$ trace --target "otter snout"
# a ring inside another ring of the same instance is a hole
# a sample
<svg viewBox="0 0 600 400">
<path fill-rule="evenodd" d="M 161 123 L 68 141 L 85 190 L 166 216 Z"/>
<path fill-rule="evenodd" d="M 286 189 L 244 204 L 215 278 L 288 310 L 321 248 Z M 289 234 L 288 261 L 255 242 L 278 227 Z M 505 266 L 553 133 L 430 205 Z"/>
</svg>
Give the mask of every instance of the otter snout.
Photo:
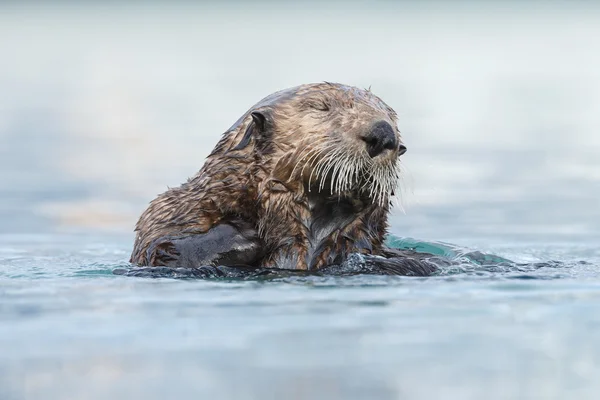
<svg viewBox="0 0 600 400">
<path fill-rule="evenodd" d="M 370 157 L 374 158 L 388 150 L 395 150 L 397 147 L 402 155 L 406 151 L 406 147 L 402 145 L 398 148 L 398 141 L 394 130 L 388 122 L 384 121 L 379 121 L 373 125 L 369 133 L 362 137 L 366 144 L 367 151 Z"/>
</svg>

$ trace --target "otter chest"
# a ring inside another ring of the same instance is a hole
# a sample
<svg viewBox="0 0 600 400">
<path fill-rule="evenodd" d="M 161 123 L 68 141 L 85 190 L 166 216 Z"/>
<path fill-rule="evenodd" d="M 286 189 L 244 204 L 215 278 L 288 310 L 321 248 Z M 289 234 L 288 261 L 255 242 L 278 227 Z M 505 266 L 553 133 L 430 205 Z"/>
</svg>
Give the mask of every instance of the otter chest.
<svg viewBox="0 0 600 400">
<path fill-rule="evenodd" d="M 362 216 L 362 204 L 344 199 L 335 199 L 309 198 L 308 211 L 304 223 L 308 231 L 307 242 L 307 266 L 315 265 L 318 260 L 326 257 L 329 263 L 339 262 L 349 252 L 359 251 L 370 246 L 363 229 L 355 231 L 352 226 L 364 226 L 359 220 Z"/>
</svg>

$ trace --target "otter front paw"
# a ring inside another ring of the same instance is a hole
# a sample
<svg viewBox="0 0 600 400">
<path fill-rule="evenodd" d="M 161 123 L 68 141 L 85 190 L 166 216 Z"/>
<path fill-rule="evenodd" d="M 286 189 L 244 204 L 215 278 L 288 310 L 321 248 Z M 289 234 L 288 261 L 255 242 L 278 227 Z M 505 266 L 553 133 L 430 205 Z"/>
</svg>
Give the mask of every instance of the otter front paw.
<svg viewBox="0 0 600 400">
<path fill-rule="evenodd" d="M 365 254 L 353 253 L 349 255 L 345 261 L 338 265 L 331 265 L 320 269 L 319 272 L 325 275 L 357 275 L 361 274 L 380 275 L 419 276 L 429 276 L 435 273 L 438 269 L 434 263 L 427 260 L 411 257 L 397 257 L 387 258 L 379 256 Z"/>
</svg>

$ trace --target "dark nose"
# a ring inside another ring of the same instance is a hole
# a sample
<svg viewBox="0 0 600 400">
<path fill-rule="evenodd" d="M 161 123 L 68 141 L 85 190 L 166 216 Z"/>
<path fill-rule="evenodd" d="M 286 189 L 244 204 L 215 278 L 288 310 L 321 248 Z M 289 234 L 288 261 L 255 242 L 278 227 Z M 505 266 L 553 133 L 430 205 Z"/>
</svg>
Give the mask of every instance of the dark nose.
<svg viewBox="0 0 600 400">
<path fill-rule="evenodd" d="M 380 121 L 373 125 L 369 133 L 362 138 L 366 143 L 368 155 L 373 158 L 381 154 L 386 150 L 392 150 L 398 147 L 395 132 L 391 125 L 384 121 Z"/>
</svg>

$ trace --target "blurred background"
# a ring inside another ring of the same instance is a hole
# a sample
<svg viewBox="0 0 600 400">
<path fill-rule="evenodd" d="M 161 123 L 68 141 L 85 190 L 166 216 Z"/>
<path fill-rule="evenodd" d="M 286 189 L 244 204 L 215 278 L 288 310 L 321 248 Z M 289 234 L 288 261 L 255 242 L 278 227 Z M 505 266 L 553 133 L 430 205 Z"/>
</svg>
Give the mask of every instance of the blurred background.
<svg viewBox="0 0 600 400">
<path fill-rule="evenodd" d="M 327 2 L 223 1 L 202 2 L 0 1 L 0 399 L 163 399 L 167 398 L 304 399 L 595 399 L 600 389 L 600 313 L 600 207 L 600 4 L 590 1 L 368 1 Z M 501 255 L 516 261 L 561 260 L 567 264 L 537 269 L 461 267 L 427 279 L 395 277 L 314 278 L 260 282 L 186 281 L 116 277 L 111 270 L 128 265 L 135 221 L 152 198 L 196 173 L 223 132 L 258 100 L 282 88 L 323 80 L 370 88 L 399 113 L 399 125 L 409 152 L 403 157 L 406 172 L 401 185 L 405 212 L 394 211 L 391 233 L 431 241 L 440 240 Z"/>
<path fill-rule="evenodd" d="M 400 114 L 400 128 L 409 150 L 403 160 L 407 171 L 402 184 L 406 215 L 398 210 L 393 216 L 392 232 L 401 235 L 473 245 L 484 236 L 486 243 L 502 243 L 507 239 L 532 242 L 596 240 L 599 236 L 600 142 L 600 10 L 594 1 L 484 1 L 246 2 L 70 2 L 2 2 L 0 10 L 0 233 L 73 231 L 114 233 L 132 236 L 134 222 L 150 200 L 169 186 L 178 185 L 198 170 L 221 134 L 255 102 L 278 89 L 323 80 L 370 87 Z"/>
</svg>

